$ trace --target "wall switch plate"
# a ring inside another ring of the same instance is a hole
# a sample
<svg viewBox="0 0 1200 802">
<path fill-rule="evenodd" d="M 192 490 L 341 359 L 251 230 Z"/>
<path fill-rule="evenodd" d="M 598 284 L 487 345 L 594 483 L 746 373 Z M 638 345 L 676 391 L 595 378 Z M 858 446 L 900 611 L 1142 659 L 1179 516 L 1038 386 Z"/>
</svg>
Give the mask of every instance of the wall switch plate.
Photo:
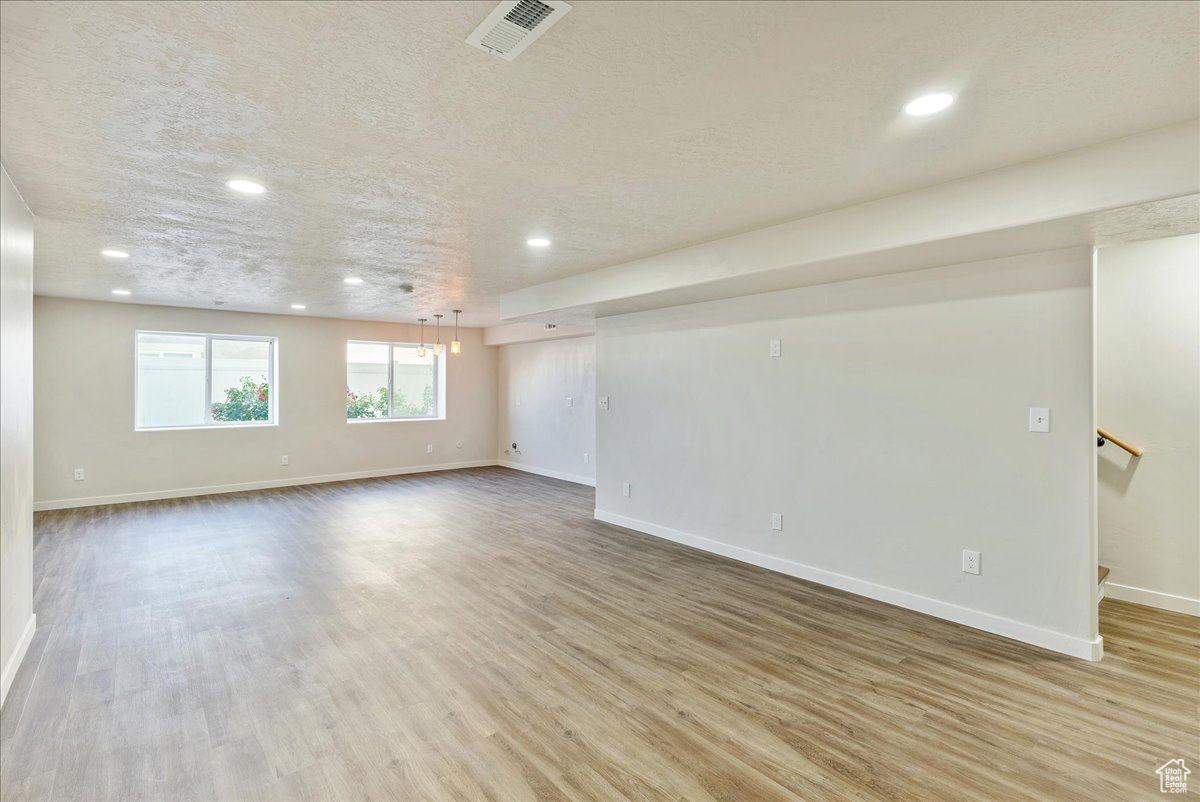
<svg viewBox="0 0 1200 802">
<path fill-rule="evenodd" d="M 566 406 L 569 408 L 573 407 L 573 397 L 567 395 L 566 400 Z"/>
<path fill-rule="evenodd" d="M 981 573 L 981 555 L 979 551 L 963 550 L 962 555 L 962 572 L 978 575 Z"/>
<path fill-rule="evenodd" d="M 1029 432 L 1037 432 L 1046 433 L 1050 432 L 1050 408 L 1029 408 Z"/>
<path fill-rule="evenodd" d="M 769 357 L 781 357 L 781 340 L 777 339 L 770 339 L 769 344 Z"/>
<path fill-rule="evenodd" d="M 598 402 L 598 408 L 601 410 L 609 410 L 609 396 L 600 396 Z"/>
<path fill-rule="evenodd" d="M 583 460 L 584 464 L 588 464 L 590 461 L 590 455 L 588 452 L 584 452 L 583 455 Z"/>
<path fill-rule="evenodd" d="M 771 518 L 771 529 L 777 531 L 782 531 L 782 513 L 772 513 Z"/>
<path fill-rule="evenodd" d="M 73 472 L 73 481 L 85 481 L 85 469 L 81 468 L 76 468 Z"/>
<path fill-rule="evenodd" d="M 433 444 L 427 444 L 426 447 L 426 453 L 431 454 L 433 453 Z"/>
<path fill-rule="evenodd" d="M 622 484 L 622 492 L 624 497 L 631 497 L 631 484 L 627 482 Z"/>
<path fill-rule="evenodd" d="M 281 456 L 280 465 L 283 466 L 289 466 L 289 455 L 285 454 Z"/>
</svg>

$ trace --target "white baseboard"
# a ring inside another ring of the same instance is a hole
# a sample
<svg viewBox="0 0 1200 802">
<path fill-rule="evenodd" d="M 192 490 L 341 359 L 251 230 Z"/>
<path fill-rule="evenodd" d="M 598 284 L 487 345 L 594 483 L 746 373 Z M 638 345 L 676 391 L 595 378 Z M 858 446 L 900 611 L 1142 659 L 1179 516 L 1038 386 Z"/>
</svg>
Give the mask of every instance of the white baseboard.
<svg viewBox="0 0 1200 802">
<path fill-rule="evenodd" d="M 812 566 L 742 548 L 711 539 L 598 509 L 594 513 L 595 519 L 686 545 L 715 554 L 902 607 L 1068 655 L 1094 661 L 1101 659 L 1103 652 L 1103 639 L 1098 636 L 1093 640 L 1073 636 L 947 602 L 825 570 Z"/>
<path fill-rule="evenodd" d="M 0 677 L 0 706 L 4 704 L 12 684 L 32 641 L 36 628 L 36 615 L 31 614 L 13 653 L 4 665 Z"/>
<path fill-rule="evenodd" d="M 1111 599 L 1129 602 L 1194 616 L 1200 616 L 1200 599 L 1186 597 L 1125 585 L 1114 583 L 1110 579 L 1107 583 L 1106 596 Z"/>
<path fill-rule="evenodd" d="M 513 462 L 506 460 L 500 460 L 496 463 L 500 466 L 520 471 L 594 487 L 596 483 L 594 478 L 587 477 Z"/>
<path fill-rule="evenodd" d="M 89 497 L 35 501 L 33 507 L 34 511 L 42 511 L 111 504 L 115 504 L 275 488 L 409 474 L 493 466 L 497 465 L 497 461 L 492 459 L 368 470 L 335 474 L 309 476 L 231 484 L 206 486 Z"/>
</svg>

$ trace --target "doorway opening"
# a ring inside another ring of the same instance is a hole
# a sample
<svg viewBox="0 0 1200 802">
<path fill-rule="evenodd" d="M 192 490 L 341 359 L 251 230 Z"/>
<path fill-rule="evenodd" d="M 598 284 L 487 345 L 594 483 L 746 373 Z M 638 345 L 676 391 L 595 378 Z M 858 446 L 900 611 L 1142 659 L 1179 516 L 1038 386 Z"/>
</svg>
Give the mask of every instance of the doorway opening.
<svg viewBox="0 0 1200 802">
<path fill-rule="evenodd" d="M 1097 445 L 1096 478 L 1099 627 L 1107 649 L 1120 647 L 1122 621 L 1136 620 L 1150 626 L 1181 627 L 1187 632 L 1200 625 L 1200 610 L 1200 354 L 1200 235 L 1192 234 L 1098 248 L 1096 256 L 1095 289 L 1095 325 Z M 1132 604 L 1166 612 L 1162 616 L 1123 607 Z"/>
</svg>

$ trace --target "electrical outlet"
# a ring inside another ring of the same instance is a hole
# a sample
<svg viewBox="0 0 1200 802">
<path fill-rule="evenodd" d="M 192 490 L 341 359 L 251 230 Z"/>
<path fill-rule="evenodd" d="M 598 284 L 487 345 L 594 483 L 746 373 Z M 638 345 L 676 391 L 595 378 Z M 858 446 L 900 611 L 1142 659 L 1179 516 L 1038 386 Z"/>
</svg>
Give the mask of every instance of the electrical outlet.
<svg viewBox="0 0 1200 802">
<path fill-rule="evenodd" d="M 782 531 L 783 528 L 782 513 L 772 513 L 771 518 L 771 529 L 777 531 Z"/>
<path fill-rule="evenodd" d="M 598 408 L 605 411 L 609 409 L 609 396 L 601 396 L 598 400 Z"/>
<path fill-rule="evenodd" d="M 770 339 L 769 344 L 769 356 L 774 358 L 775 357 L 781 357 L 781 341 L 778 339 Z"/>
<path fill-rule="evenodd" d="M 1046 433 L 1050 432 L 1050 408 L 1029 408 L 1029 431 L 1032 432 Z"/>
<path fill-rule="evenodd" d="M 86 477 L 85 476 L 85 469 L 81 468 L 76 468 L 73 472 L 73 477 L 74 481 L 84 481 Z"/>
<path fill-rule="evenodd" d="M 631 497 L 631 487 L 630 483 L 625 482 L 627 483 L 623 483 L 622 490 L 624 497 Z"/>
<path fill-rule="evenodd" d="M 566 405 L 569 409 L 573 407 L 573 397 L 571 396 L 567 396 L 566 399 Z"/>
<path fill-rule="evenodd" d="M 434 449 L 433 444 L 427 444 L 426 447 L 426 453 L 431 454 L 432 454 Z"/>
<path fill-rule="evenodd" d="M 977 551 L 963 550 L 962 555 L 962 572 L 978 575 L 981 573 L 981 553 Z"/>
<path fill-rule="evenodd" d="M 583 460 L 584 464 L 588 464 L 590 461 L 590 455 L 588 452 L 584 452 L 583 456 Z"/>
<path fill-rule="evenodd" d="M 289 466 L 289 455 L 285 454 L 281 456 L 280 465 L 283 466 Z"/>
</svg>

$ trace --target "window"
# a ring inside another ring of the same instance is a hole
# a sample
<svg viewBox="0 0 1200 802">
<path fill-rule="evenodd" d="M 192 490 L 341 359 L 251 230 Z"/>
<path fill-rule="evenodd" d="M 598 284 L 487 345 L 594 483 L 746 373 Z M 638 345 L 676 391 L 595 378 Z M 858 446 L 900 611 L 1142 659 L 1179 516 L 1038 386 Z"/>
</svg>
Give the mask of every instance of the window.
<svg viewBox="0 0 1200 802">
<path fill-rule="evenodd" d="M 136 332 L 136 395 L 135 428 L 139 430 L 173 428 L 274 424 L 276 402 L 274 390 L 276 338 L 156 332 Z"/>
<path fill-rule="evenodd" d="M 418 355 L 418 346 L 411 344 L 351 341 L 347 345 L 346 409 L 348 420 L 357 421 L 376 419 L 444 419 L 444 377 L 441 373 L 440 360 L 431 347 L 426 349 L 424 355 Z"/>
</svg>

